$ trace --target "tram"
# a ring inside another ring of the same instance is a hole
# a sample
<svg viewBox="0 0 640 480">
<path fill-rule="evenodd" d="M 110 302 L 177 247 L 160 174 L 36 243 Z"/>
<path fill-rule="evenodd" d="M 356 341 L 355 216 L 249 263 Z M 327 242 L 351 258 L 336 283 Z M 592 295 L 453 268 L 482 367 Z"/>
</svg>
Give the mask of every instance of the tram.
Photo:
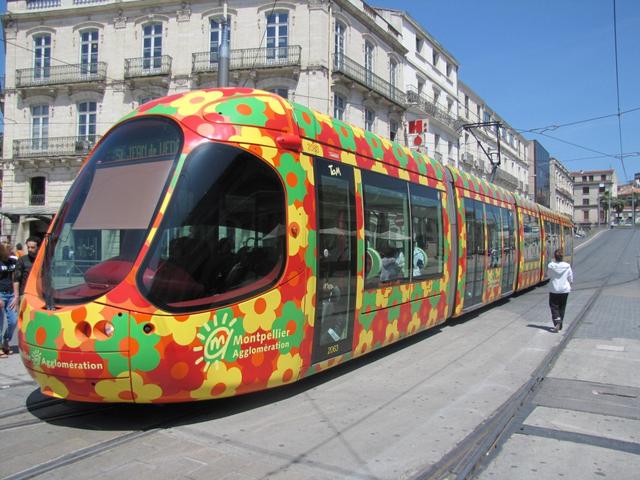
<svg viewBox="0 0 640 480">
<path fill-rule="evenodd" d="M 291 383 L 377 349 L 543 281 L 546 263 L 556 247 L 572 252 L 571 220 L 503 189 L 385 139 L 267 92 L 243 88 L 194 90 L 148 102 L 118 122 L 89 154 L 50 228 L 34 264 L 20 309 L 19 338 L 22 361 L 45 395 L 79 401 L 153 403 L 194 401 L 238 395 Z"/>
</svg>

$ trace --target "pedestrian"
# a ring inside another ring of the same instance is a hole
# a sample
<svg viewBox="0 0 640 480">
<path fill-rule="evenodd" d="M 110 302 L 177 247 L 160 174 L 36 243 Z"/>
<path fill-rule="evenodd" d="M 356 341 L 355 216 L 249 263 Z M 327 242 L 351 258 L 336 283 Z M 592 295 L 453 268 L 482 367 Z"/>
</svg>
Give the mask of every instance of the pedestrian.
<svg viewBox="0 0 640 480">
<path fill-rule="evenodd" d="M 16 311 L 19 311 L 19 307 L 23 296 L 26 283 L 29 274 L 36 257 L 39 245 L 39 240 L 35 237 L 29 237 L 26 241 L 27 254 L 20 257 L 17 261 L 13 278 L 13 304 L 9 306 Z"/>
<path fill-rule="evenodd" d="M 22 243 L 17 243 L 16 246 L 15 255 L 16 253 L 17 258 L 19 258 L 24 255 Z"/>
<path fill-rule="evenodd" d="M 571 283 L 573 283 L 573 273 L 570 264 L 563 261 L 563 253 L 561 249 L 554 250 L 554 260 L 548 264 L 549 287 L 550 291 L 549 296 L 549 304 L 551 311 L 553 324 L 552 331 L 556 332 L 562 329 L 568 295 L 571 290 Z"/>
<path fill-rule="evenodd" d="M 17 260 L 11 256 L 10 246 L 3 242 L 0 246 L 0 334 L 2 331 L 5 316 L 7 320 L 7 325 L 3 335 L 1 347 L 2 353 L 0 356 L 5 357 L 11 353 L 9 343 L 13 335 L 17 321 L 17 312 L 15 308 L 13 285 L 13 276 L 15 269 Z"/>
</svg>

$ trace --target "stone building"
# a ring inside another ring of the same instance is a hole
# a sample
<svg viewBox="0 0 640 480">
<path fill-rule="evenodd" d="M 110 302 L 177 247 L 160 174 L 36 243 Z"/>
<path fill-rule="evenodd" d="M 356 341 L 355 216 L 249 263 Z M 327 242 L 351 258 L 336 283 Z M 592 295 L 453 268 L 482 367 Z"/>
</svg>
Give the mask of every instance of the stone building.
<svg viewBox="0 0 640 480">
<path fill-rule="evenodd" d="M 550 182 L 550 208 L 555 211 L 566 215 L 573 219 L 574 215 L 573 180 L 569 171 L 558 159 L 551 157 L 549 162 L 550 168 L 550 172 L 549 176 Z"/>
<path fill-rule="evenodd" d="M 613 169 L 605 170 L 585 171 L 571 172 L 571 176 L 574 184 L 573 192 L 574 202 L 574 223 L 585 226 L 598 225 L 606 225 L 609 221 L 609 214 L 603 206 L 602 199 L 608 197 L 613 198 L 618 196 L 618 186 L 617 175 Z"/>
</svg>

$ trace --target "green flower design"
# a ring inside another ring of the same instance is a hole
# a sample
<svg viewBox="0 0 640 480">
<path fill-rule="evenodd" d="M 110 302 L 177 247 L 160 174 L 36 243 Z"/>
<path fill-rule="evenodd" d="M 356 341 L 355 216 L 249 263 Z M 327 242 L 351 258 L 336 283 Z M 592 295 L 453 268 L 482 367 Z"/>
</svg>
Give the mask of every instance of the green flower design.
<svg viewBox="0 0 640 480">
<path fill-rule="evenodd" d="M 229 118 L 230 122 L 245 125 L 251 125 L 264 127 L 268 119 L 265 113 L 266 107 L 265 103 L 259 99 L 251 98 L 242 98 L 238 99 L 231 99 L 216 105 L 216 112 L 224 116 Z"/>
<path fill-rule="evenodd" d="M 316 275 L 317 271 L 316 252 L 316 231 L 309 231 L 308 236 L 308 245 L 307 249 L 305 253 L 305 262 L 307 267 L 311 269 L 312 275 Z"/>
<path fill-rule="evenodd" d="M 363 298 L 363 305 L 358 318 L 359 323 L 363 326 L 363 330 L 367 331 L 370 330 L 372 322 L 375 316 L 376 312 L 376 296 L 375 292 L 365 292 Z"/>
<path fill-rule="evenodd" d="M 365 131 L 365 138 L 368 144 L 371 149 L 373 158 L 377 160 L 382 160 L 384 156 L 384 150 L 381 142 L 379 138 L 371 132 Z"/>
<path fill-rule="evenodd" d="M 95 344 L 97 354 L 107 362 L 109 372 L 116 378 L 120 373 L 128 371 L 130 361 L 132 370 L 150 371 L 156 368 L 160 361 L 160 353 L 154 348 L 160 340 L 160 336 L 154 333 L 148 334 L 143 331 L 144 324 L 138 324 L 133 316 L 121 315 L 115 315 L 111 321 L 114 327 L 114 334 L 106 340 L 96 340 Z M 129 352 L 122 352 L 122 341 L 128 337 L 130 331 Z M 120 354 L 114 356 L 114 351 Z"/>
<path fill-rule="evenodd" d="M 406 168 L 406 167 L 408 163 L 408 158 L 405 153 L 403 149 L 400 145 L 396 143 L 396 144 L 393 145 L 393 153 L 396 159 L 399 163 L 401 167 Z"/>
<path fill-rule="evenodd" d="M 282 315 L 275 320 L 273 324 L 273 330 L 283 330 L 294 331 L 291 335 L 281 339 L 281 345 L 287 345 L 279 350 L 281 354 L 289 353 L 292 347 L 299 347 L 300 344 L 303 338 L 304 330 L 304 315 L 300 309 L 296 306 L 295 302 L 291 301 L 285 304 L 283 308 Z"/>
<path fill-rule="evenodd" d="M 146 114 L 156 114 L 173 116 L 177 113 L 178 109 L 164 104 L 158 104 L 149 109 L 143 112 Z"/>
<path fill-rule="evenodd" d="M 285 153 L 280 158 L 279 172 L 284 180 L 287 188 L 288 205 L 292 205 L 296 200 L 303 201 L 307 191 L 305 186 L 306 172 L 302 166 L 295 159 L 291 154 Z"/>
<path fill-rule="evenodd" d="M 61 322 L 58 316 L 36 311 L 34 319 L 29 322 L 26 329 L 25 336 L 27 343 L 31 345 L 31 354 L 37 356 L 47 362 L 55 361 L 58 357 L 56 340 L 60 335 L 62 328 Z"/>
<path fill-rule="evenodd" d="M 320 125 L 312 111 L 307 107 L 297 104 L 293 104 L 295 121 L 297 122 L 298 126 L 302 131 L 302 136 L 311 139 L 316 139 L 321 129 Z"/>
<path fill-rule="evenodd" d="M 352 151 L 356 151 L 356 145 L 355 140 L 354 133 L 351 127 L 345 123 L 339 120 L 333 119 L 333 126 L 338 134 L 342 148 L 346 150 Z"/>
</svg>

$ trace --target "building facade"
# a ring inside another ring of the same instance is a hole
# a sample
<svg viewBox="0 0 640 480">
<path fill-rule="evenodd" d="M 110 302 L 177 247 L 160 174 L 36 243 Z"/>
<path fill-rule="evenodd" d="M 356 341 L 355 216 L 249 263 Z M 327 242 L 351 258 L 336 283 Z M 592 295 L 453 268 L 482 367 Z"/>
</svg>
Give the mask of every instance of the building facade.
<svg viewBox="0 0 640 480">
<path fill-rule="evenodd" d="M 455 58 L 409 15 L 403 11 L 387 9 L 376 10 L 401 33 L 402 43 L 407 52 L 402 65 L 404 82 L 403 87 L 407 97 L 407 109 L 405 116 L 407 137 L 404 141 L 413 149 L 428 154 L 442 163 L 458 167 L 459 151 L 459 130 L 457 93 L 459 65 Z M 393 76 L 394 66 L 389 72 Z"/>
<path fill-rule="evenodd" d="M 550 157 L 550 208 L 555 211 L 566 215 L 571 218 L 574 218 L 573 180 L 569 171 L 557 158 Z"/>
<path fill-rule="evenodd" d="M 617 176 L 614 170 L 609 170 L 602 170 L 571 172 L 574 186 L 573 192 L 574 202 L 574 223 L 585 226 L 602 225 L 609 223 L 608 205 L 604 207 L 608 198 L 615 198 L 618 194 L 618 187 Z"/>
<path fill-rule="evenodd" d="M 459 81 L 458 96 L 460 124 L 460 169 L 489 180 L 492 174 L 493 168 L 492 163 L 498 163 L 498 143 L 500 151 L 500 163 L 494 176 L 494 183 L 512 191 L 528 196 L 529 192 L 528 171 L 528 141 L 517 132 L 492 109 L 486 103 L 482 98 L 463 82 Z M 500 127 L 492 125 L 469 127 L 470 124 L 500 123 Z"/>
<path fill-rule="evenodd" d="M 32 234 L 41 235 L 62 200 L 85 155 L 113 123 L 139 105 L 154 98 L 188 90 L 217 86 L 218 58 L 224 2 L 195 1 L 191 2 L 131 0 L 9 0 L 3 21 L 6 43 L 5 134 L 3 153 L 4 187 L 2 209 L 2 233 L 19 241 Z M 404 86 L 404 57 L 408 50 L 403 46 L 400 32 L 365 2 L 345 0 L 322 0 L 281 2 L 246 0 L 229 3 L 228 14 L 230 29 L 230 85 L 265 89 L 388 137 L 397 137 L 403 125 L 407 102 Z"/>
</svg>

